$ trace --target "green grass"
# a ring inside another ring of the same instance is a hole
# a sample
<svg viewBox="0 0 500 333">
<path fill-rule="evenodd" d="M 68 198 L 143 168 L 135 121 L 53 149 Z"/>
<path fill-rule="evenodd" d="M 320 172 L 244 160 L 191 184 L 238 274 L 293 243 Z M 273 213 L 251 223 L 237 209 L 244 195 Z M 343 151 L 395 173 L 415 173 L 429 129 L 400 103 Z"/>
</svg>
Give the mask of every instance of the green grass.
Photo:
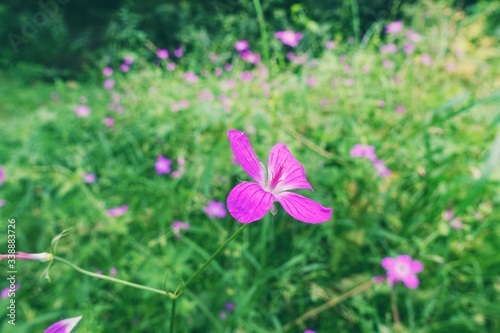
<svg viewBox="0 0 500 333">
<path fill-rule="evenodd" d="M 395 330 L 388 284 L 374 284 L 300 323 L 292 323 L 305 314 L 385 272 L 380 263 L 383 257 L 409 254 L 424 264 L 418 289 L 410 290 L 400 283 L 396 287 L 402 332 L 500 332 L 499 171 L 500 131 L 498 50 L 488 37 L 480 35 L 483 18 L 479 15 L 458 20 L 459 14 L 435 5 L 425 9 L 430 16 L 416 15 L 410 27 L 423 35 L 413 54 L 406 56 L 401 50 L 406 40 L 403 34 L 381 42 L 376 34 L 359 46 L 340 42 L 334 51 L 325 51 L 315 66 L 283 65 L 284 50 L 271 54 L 271 63 L 278 63 L 271 80 L 238 59 L 232 71 L 216 77 L 212 68 L 182 68 L 169 72 L 137 58 L 129 73 L 113 74 L 125 113 L 119 114 L 108 108 L 113 93 L 103 89 L 100 82 L 25 85 L 22 80 L 0 76 L 1 109 L 0 164 L 6 171 L 6 181 L 0 188 L 0 198 L 8 201 L 0 211 L 3 220 L 16 218 L 16 249 L 25 252 L 47 252 L 52 238 L 65 229 L 73 228 L 58 244 L 57 255 L 91 271 L 118 269 L 118 278 L 173 292 L 180 282 L 186 280 L 241 224 L 229 217 L 211 220 L 202 210 L 210 200 L 224 201 L 237 182 L 250 179 L 240 167 L 233 164 L 226 131 L 233 128 L 246 131 L 260 160 L 265 162 L 273 144 L 282 141 L 303 165 L 315 192 L 298 191 L 334 210 L 330 222 L 312 226 L 295 220 L 278 207 L 278 212 L 250 225 L 224 250 L 178 300 L 176 322 L 177 332 L 283 332 L 291 322 L 289 332 L 302 332 L 307 328 L 320 332 L 370 332 Z M 1 300 L 1 332 L 39 332 L 59 319 L 84 315 L 74 332 L 168 332 L 171 301 L 164 296 L 84 276 L 57 262 L 50 268 L 51 283 L 42 277 L 46 263 L 18 261 L 17 326 L 8 325 L 5 314 L 8 300 Z M 349 151 L 357 143 L 374 145 L 378 156 L 393 173 L 389 178 L 378 177 L 369 160 L 351 157 Z M 154 165 L 159 154 L 173 159 L 172 170 L 178 169 L 176 158 L 186 158 L 186 172 L 179 178 L 156 174 Z M 441 214 L 449 207 L 464 223 L 463 230 L 453 230 Z M 188 221 L 192 227 L 176 240 L 170 224 L 174 221 Z M 81 119 L 73 111 L 84 95 L 93 113 Z M 395 55 L 379 54 L 380 44 L 393 41 L 401 49 Z M 203 69 L 209 73 L 197 83 L 187 83 L 183 77 L 184 70 L 200 74 Z M 108 217 L 106 209 L 127 204 L 129 211 L 121 217 Z M 176 113 L 171 110 L 172 103 L 187 99 L 191 106 Z M 254 80 L 242 83 L 238 74 L 243 70 L 253 70 Z M 430 53 L 434 61 L 430 67 L 420 64 L 420 53 Z M 85 172 L 95 173 L 98 181 L 88 185 L 81 180 Z M 198 95 L 208 89 L 214 96 L 214 101 L 200 101 Z M 231 99 L 229 112 L 219 99 L 222 94 Z M 107 115 L 116 119 L 112 129 L 103 125 Z M 387 58 L 395 63 L 394 69 L 383 68 L 382 61 Z M 234 78 L 237 84 L 230 89 L 220 83 Z M 234 302 L 235 312 L 224 310 L 225 302 Z M 5 252 L 7 236 L 0 238 L 0 252 Z M 448 72 L 445 64 L 453 60 L 457 70 Z M 404 105 L 406 113 L 394 112 L 394 105 Z M 314 87 L 307 84 L 308 76 L 318 81 Z M 457 44 L 465 50 L 464 56 L 457 56 Z M 349 77 L 355 79 L 353 86 L 344 84 Z M 58 92 L 59 99 L 50 99 L 50 92 Z M 227 311 L 227 320 L 220 319 L 220 311 Z"/>
</svg>

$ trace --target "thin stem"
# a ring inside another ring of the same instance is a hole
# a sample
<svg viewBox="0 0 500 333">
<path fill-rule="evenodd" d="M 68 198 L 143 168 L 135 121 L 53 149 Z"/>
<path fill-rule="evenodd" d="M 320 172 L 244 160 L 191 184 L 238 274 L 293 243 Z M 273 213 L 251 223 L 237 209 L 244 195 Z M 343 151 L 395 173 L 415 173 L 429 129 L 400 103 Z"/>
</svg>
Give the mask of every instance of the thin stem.
<svg viewBox="0 0 500 333">
<path fill-rule="evenodd" d="M 351 0 L 352 18 L 354 37 L 357 44 L 359 42 L 360 32 L 360 23 L 359 12 L 359 8 L 357 0 Z"/>
<path fill-rule="evenodd" d="M 141 285 L 112 277 L 104 275 L 91 272 L 81 268 L 66 260 L 60 257 L 54 256 L 54 260 L 65 264 L 71 267 L 77 271 L 83 274 L 100 279 L 107 280 L 112 282 L 121 284 L 132 287 L 137 289 L 141 289 L 146 290 L 166 296 L 169 296 L 166 291 L 162 290 Z"/>
<path fill-rule="evenodd" d="M 352 296 L 368 289 L 372 286 L 374 280 L 369 280 L 360 285 L 353 289 L 335 298 L 330 299 L 329 301 L 307 312 L 303 315 L 291 322 L 283 326 L 283 331 L 287 331 L 292 328 L 294 324 L 299 324 L 310 318 L 315 317 L 321 312 L 326 310 L 334 306 L 344 300 Z"/>
<path fill-rule="evenodd" d="M 199 274 L 205 270 L 205 269 L 211 262 L 222 250 L 228 244 L 242 231 L 249 225 L 247 224 L 243 224 L 236 232 L 217 248 L 217 249 L 205 263 L 201 266 L 198 269 L 187 281 L 178 287 L 174 294 L 175 297 L 179 297 L 181 294 L 187 287 Z"/>
<path fill-rule="evenodd" d="M 170 333 L 174 333 L 175 316 L 176 308 L 176 304 L 177 298 L 172 298 L 171 316 L 170 323 Z"/>
<path fill-rule="evenodd" d="M 391 306 L 393 314 L 394 324 L 395 329 L 398 330 L 401 328 L 399 313 L 396 301 L 396 295 L 395 288 L 393 285 L 391 288 L 390 298 L 391 296 Z"/>
<path fill-rule="evenodd" d="M 262 47 L 263 47 L 263 54 L 264 62 L 268 68 L 269 72 L 271 70 L 270 65 L 270 59 L 268 39 L 265 21 L 262 8 L 260 1 L 261 0 L 255 0 L 253 1 L 257 16 L 259 26 L 260 30 Z"/>
</svg>

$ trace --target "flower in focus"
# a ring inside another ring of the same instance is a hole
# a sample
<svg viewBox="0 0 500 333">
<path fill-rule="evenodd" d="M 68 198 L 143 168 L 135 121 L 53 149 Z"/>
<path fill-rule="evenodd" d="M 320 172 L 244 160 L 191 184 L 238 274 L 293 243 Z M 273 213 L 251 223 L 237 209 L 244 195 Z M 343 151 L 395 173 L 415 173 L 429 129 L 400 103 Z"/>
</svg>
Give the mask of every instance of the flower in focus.
<svg viewBox="0 0 500 333">
<path fill-rule="evenodd" d="M 80 105 L 76 107 L 75 107 L 74 111 L 78 117 L 84 117 L 88 116 L 91 112 L 91 110 L 88 106 L 84 105 Z"/>
<path fill-rule="evenodd" d="M 94 174 L 89 173 L 85 173 L 82 178 L 85 183 L 94 183 L 96 180 L 96 175 Z"/>
<path fill-rule="evenodd" d="M 421 262 L 412 260 L 412 257 L 408 255 L 400 255 L 395 258 L 387 257 L 383 259 L 381 263 L 383 268 L 387 269 L 387 278 L 390 285 L 394 286 L 397 281 L 402 281 L 408 288 L 413 289 L 417 288 L 419 284 L 419 281 L 416 274 L 423 271 L 423 266 Z"/>
<path fill-rule="evenodd" d="M 159 49 L 156 54 L 157 54 L 158 58 L 162 59 L 166 59 L 169 57 L 169 53 L 168 50 L 164 49 Z"/>
<path fill-rule="evenodd" d="M 300 221 L 308 223 L 319 223 L 329 221 L 333 209 L 324 207 L 315 201 L 289 191 L 295 189 L 313 189 L 307 180 L 304 169 L 289 151 L 285 144 L 277 143 L 271 150 L 268 160 L 268 167 L 267 176 L 265 166 L 260 163 L 252 148 L 247 135 L 243 132 L 236 130 L 229 130 L 228 137 L 235 158 L 249 176 L 257 182 L 242 182 L 232 189 L 227 199 L 228 210 L 235 219 L 242 223 L 250 223 L 260 219 L 270 210 L 274 214 L 278 213 L 273 203 L 277 200 L 291 216 Z"/>
<path fill-rule="evenodd" d="M 156 163 L 155 164 L 156 173 L 159 174 L 169 174 L 171 170 L 171 160 L 167 158 L 162 155 L 161 154 L 158 158 Z"/>
<path fill-rule="evenodd" d="M 389 23 L 385 28 L 385 32 L 389 34 L 396 34 L 402 31 L 403 29 L 403 22 L 401 21 L 396 21 Z"/>
<path fill-rule="evenodd" d="M 234 46 L 236 50 L 236 51 L 241 52 L 248 50 L 249 46 L 248 42 L 245 40 L 240 40 L 236 42 Z"/>
<path fill-rule="evenodd" d="M 111 208 L 112 209 L 107 210 L 108 215 L 112 217 L 117 217 L 123 215 L 128 211 L 128 207 L 127 205 L 123 205 L 123 206 Z"/>
<path fill-rule="evenodd" d="M 172 224 L 172 228 L 176 238 L 179 239 L 181 238 L 180 230 L 184 229 L 188 229 L 190 228 L 190 224 L 186 222 L 176 221 L 175 220 Z"/>
<path fill-rule="evenodd" d="M 211 218 L 217 217 L 222 218 L 226 217 L 226 212 L 223 204 L 224 203 L 211 200 L 208 205 L 203 208 L 203 211 Z"/>
<path fill-rule="evenodd" d="M 5 259 L 14 259 L 13 256 L 15 256 L 15 259 L 20 260 L 32 260 L 44 262 L 53 260 L 53 255 L 50 253 L 45 252 L 32 254 L 33 253 L 16 252 L 15 255 L 11 254 L 0 254 L 0 260 Z"/>
<path fill-rule="evenodd" d="M 275 33 L 275 37 L 281 40 L 283 44 L 293 47 L 297 47 L 298 45 L 299 40 L 303 37 L 303 33 L 296 33 L 290 30 L 285 30 L 287 31 L 279 31 Z"/>
<path fill-rule="evenodd" d="M 70 318 L 59 321 L 53 324 L 46 329 L 45 329 L 44 333 L 70 333 L 73 329 L 78 323 L 81 320 L 82 316 L 77 316 L 79 317 Z"/>
</svg>

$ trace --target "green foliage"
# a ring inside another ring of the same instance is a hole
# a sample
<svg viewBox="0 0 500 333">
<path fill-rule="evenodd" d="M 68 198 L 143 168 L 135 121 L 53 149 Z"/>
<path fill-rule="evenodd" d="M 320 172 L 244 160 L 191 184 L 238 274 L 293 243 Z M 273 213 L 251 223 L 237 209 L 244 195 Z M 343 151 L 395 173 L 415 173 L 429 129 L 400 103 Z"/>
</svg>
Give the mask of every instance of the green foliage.
<svg viewBox="0 0 500 333">
<path fill-rule="evenodd" d="M 218 76 L 211 73 L 224 62 L 212 63 L 201 58 L 202 50 L 178 61 L 178 69 L 167 72 L 164 62 L 155 67 L 137 51 L 129 73 L 120 73 L 115 65 L 127 52 L 112 53 L 108 63 L 115 68 L 113 90 L 102 89 L 102 79 L 82 84 L 60 80 L 26 87 L 23 78 L 0 76 L 1 107 L 0 166 L 5 167 L 6 181 L 0 188 L 0 198 L 7 202 L 0 210 L 3 219 L 16 218 L 16 247 L 20 252 L 47 252 L 53 237 L 69 227 L 73 230 L 59 241 L 57 255 L 91 271 L 118 269 L 118 278 L 173 292 L 176 286 L 187 278 L 241 225 L 229 217 L 211 220 L 202 210 L 211 199 L 224 202 L 229 192 L 239 181 L 249 179 L 239 166 L 234 165 L 226 134 L 231 127 L 246 131 L 260 160 L 265 162 L 272 144 L 282 141 L 303 165 L 315 192 L 298 191 L 334 210 L 332 221 L 314 226 L 296 221 L 279 207 L 278 214 L 253 223 L 227 247 L 177 301 L 177 332 L 284 332 L 290 323 L 290 331 L 345 332 L 396 331 L 390 303 L 390 287 L 384 283 L 375 284 L 338 302 L 301 323 L 293 322 L 308 312 L 385 273 L 380 264 L 383 257 L 408 254 L 425 265 L 419 288 L 411 291 L 399 283 L 396 287 L 402 332 L 494 332 L 500 330 L 499 181 L 500 117 L 498 113 L 500 65 L 496 40 L 481 33 L 487 21 L 483 15 L 469 15 L 430 1 L 405 8 L 407 27 L 422 34 L 413 54 L 405 54 L 401 49 L 407 41 L 405 34 L 381 36 L 382 23 L 372 25 L 373 31 L 357 45 L 340 41 L 333 51 L 321 47 L 327 30 L 302 5 L 295 4 L 289 13 L 263 3 L 265 11 L 275 10 L 276 17 L 309 27 L 295 54 L 304 55 L 312 44 L 322 54 L 300 66 L 285 60 L 286 48 L 273 40 L 270 77 L 263 70 L 241 61 L 233 51 L 234 35 L 214 40 L 191 26 L 183 31 L 183 40 L 205 38 L 207 49 L 221 41 L 216 50 L 222 60 L 234 58 L 233 69 Z M 50 268 L 51 283 L 42 278 L 46 263 L 18 261 L 17 323 L 14 328 L 6 322 L 6 300 L 1 300 L 1 332 L 39 332 L 58 319 L 84 315 L 75 332 L 167 332 L 171 302 L 163 296 L 84 276 L 57 262 Z M 121 43 L 145 41 L 138 2 L 124 2 L 109 30 Z M 379 159 L 393 172 L 389 178 L 380 177 L 368 159 L 350 157 L 349 151 L 358 143 L 374 145 Z M 160 3 L 148 12 L 162 24 L 169 24 L 168 15 L 194 14 L 193 20 L 201 19 L 204 7 L 195 8 L 181 1 L 182 11 Z M 180 178 L 156 174 L 154 165 L 159 154 L 173 160 L 172 170 L 181 169 L 177 158 L 186 158 L 185 172 Z M 448 207 L 463 220 L 463 229 L 455 230 L 441 215 Z M 192 226 L 177 240 L 171 226 L 173 221 L 187 221 Z M 127 204 L 129 211 L 121 217 L 110 217 L 105 210 Z M 380 45 L 392 41 L 400 50 L 394 54 L 380 54 Z M 73 109 L 84 102 L 92 111 L 88 117 L 77 117 Z M 231 15 L 221 21 L 229 27 L 246 25 Z M 198 83 L 187 83 L 183 73 L 190 71 L 201 76 Z M 190 103 L 187 108 L 174 113 L 172 104 L 185 99 Z M 97 182 L 88 184 L 81 179 L 85 173 L 97 174 Z M 254 20 L 246 29 L 257 40 L 258 26 Z M 252 82 L 239 79 L 243 69 L 254 73 Z M 423 53 L 431 54 L 433 63 L 427 67 L 420 61 Z M 121 114 L 108 106 L 113 102 L 125 107 Z M 106 116 L 116 119 L 112 128 L 104 125 Z M 392 60 L 395 68 L 383 68 L 383 60 Z M 229 301 L 237 306 L 234 312 L 223 307 Z M 6 250 L 6 237 L 1 237 L 0 252 Z M 407 107 L 404 113 L 393 112 L 396 105 Z M 59 97 L 51 100 L 50 93 L 56 91 Z M 119 20 L 136 23 L 121 26 Z M 100 71 L 89 75 L 102 78 Z"/>
</svg>

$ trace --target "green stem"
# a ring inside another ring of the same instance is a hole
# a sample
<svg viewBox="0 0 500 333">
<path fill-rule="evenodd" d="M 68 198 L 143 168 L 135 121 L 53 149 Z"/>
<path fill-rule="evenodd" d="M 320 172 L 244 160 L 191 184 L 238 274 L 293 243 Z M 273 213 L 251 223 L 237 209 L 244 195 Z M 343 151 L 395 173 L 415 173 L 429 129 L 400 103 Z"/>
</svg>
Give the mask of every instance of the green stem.
<svg viewBox="0 0 500 333">
<path fill-rule="evenodd" d="M 112 282 L 121 284 L 132 287 L 137 289 L 141 289 L 146 290 L 166 296 L 169 296 L 166 291 L 137 284 L 133 283 L 123 280 L 108 276 L 91 272 L 81 268 L 66 260 L 56 256 L 54 256 L 54 260 L 65 264 L 71 267 L 77 271 L 83 274 L 100 279 L 107 280 Z"/>
<path fill-rule="evenodd" d="M 176 310 L 176 304 L 177 298 L 172 298 L 171 316 L 170 327 L 170 333 L 174 333 L 175 314 Z"/>
<path fill-rule="evenodd" d="M 205 270 L 205 269 L 211 262 L 222 250 L 228 244 L 240 233 L 249 225 L 247 224 L 243 224 L 236 232 L 217 248 L 217 249 L 205 263 L 201 266 L 198 269 L 186 282 L 179 286 L 174 294 L 177 297 L 181 295 L 181 294 L 187 287 L 199 274 Z"/>
<path fill-rule="evenodd" d="M 270 57 L 268 39 L 266 26 L 262 8 L 260 1 L 261 0 L 255 0 L 253 1 L 257 16 L 261 37 L 261 42 L 263 50 L 263 56 L 264 62 L 268 68 L 269 71 L 271 71 L 270 64 Z"/>
<path fill-rule="evenodd" d="M 351 0 L 352 18 L 353 29 L 355 41 L 357 43 L 359 42 L 360 34 L 360 23 L 359 12 L 359 8 L 357 0 Z"/>
</svg>

